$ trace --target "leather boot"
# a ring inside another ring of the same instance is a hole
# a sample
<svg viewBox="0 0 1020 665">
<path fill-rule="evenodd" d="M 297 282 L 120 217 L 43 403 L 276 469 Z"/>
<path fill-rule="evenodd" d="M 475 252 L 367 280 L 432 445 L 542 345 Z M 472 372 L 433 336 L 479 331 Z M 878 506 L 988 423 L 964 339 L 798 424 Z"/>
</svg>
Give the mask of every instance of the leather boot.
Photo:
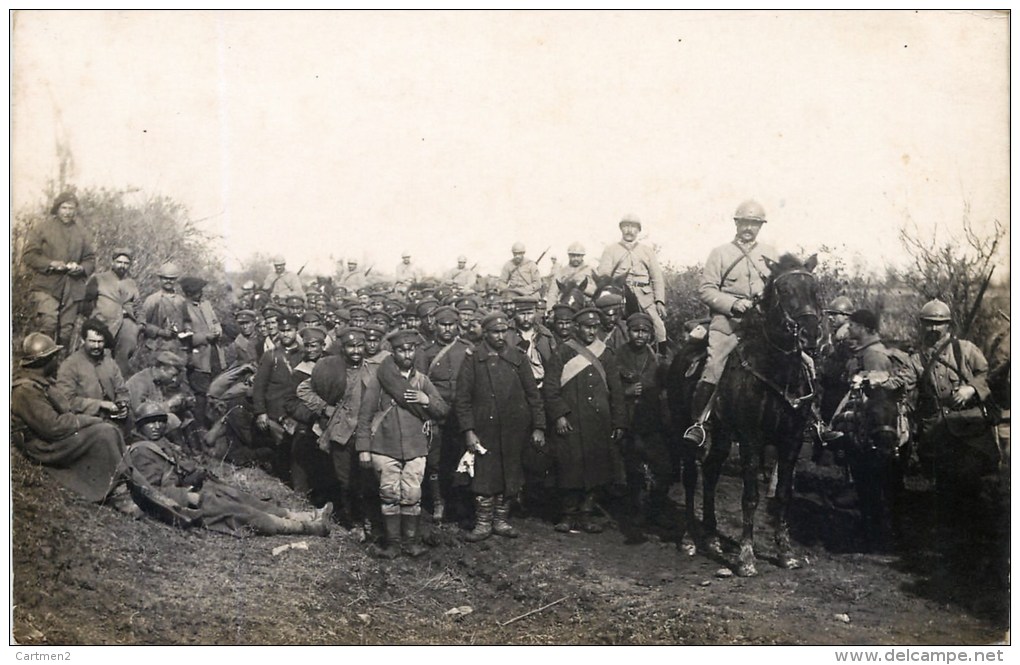
<svg viewBox="0 0 1020 665">
<path fill-rule="evenodd" d="M 493 524 L 494 498 L 490 496 L 475 495 L 475 525 L 473 530 L 466 535 L 465 539 L 469 542 L 479 542 L 486 539 L 491 536 L 493 529 Z"/>
<path fill-rule="evenodd" d="M 428 478 L 429 487 L 432 498 L 432 503 L 433 507 L 432 516 L 434 522 L 439 523 L 443 520 L 445 509 L 444 501 L 442 496 L 440 482 L 438 474 L 430 474 Z"/>
<path fill-rule="evenodd" d="M 394 559 L 400 555 L 402 518 L 401 514 L 390 515 L 384 513 L 383 520 L 385 531 L 385 543 L 380 547 L 376 547 L 374 553 L 376 557 L 383 559 Z"/>
<path fill-rule="evenodd" d="M 691 416 L 694 422 L 684 433 L 684 440 L 691 445 L 701 449 L 706 443 L 706 433 L 704 427 L 706 410 L 714 394 L 716 384 L 700 381 L 696 386 L 692 401 L 692 409 Z"/>
<path fill-rule="evenodd" d="M 516 538 L 520 535 L 508 521 L 509 511 L 509 502 L 505 500 L 504 495 L 500 494 L 494 497 L 494 515 L 492 529 L 493 533 L 497 535 L 509 538 Z"/>
<path fill-rule="evenodd" d="M 418 528 L 420 515 L 413 515 L 401 514 L 402 539 L 403 537 L 402 549 L 403 553 L 410 557 L 415 558 L 424 554 L 429 550 L 420 541 L 418 537 Z"/>
</svg>

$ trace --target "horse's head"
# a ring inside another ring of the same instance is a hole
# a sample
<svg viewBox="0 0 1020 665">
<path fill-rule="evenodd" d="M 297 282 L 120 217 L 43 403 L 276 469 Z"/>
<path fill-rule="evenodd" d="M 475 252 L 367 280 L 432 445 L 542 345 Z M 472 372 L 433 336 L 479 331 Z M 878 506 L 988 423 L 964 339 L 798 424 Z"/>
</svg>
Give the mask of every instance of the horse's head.
<svg viewBox="0 0 1020 665">
<path fill-rule="evenodd" d="M 607 294 L 617 295 L 623 298 L 625 303 L 624 316 L 627 316 L 640 310 L 641 308 L 636 295 L 628 284 L 628 279 L 630 275 L 629 271 L 612 276 L 602 275 L 596 276 L 596 287 L 593 299 L 597 301 L 600 296 Z"/>
<path fill-rule="evenodd" d="M 577 310 L 584 308 L 588 302 L 584 292 L 588 284 L 588 277 L 586 277 L 579 283 L 572 279 L 562 281 L 557 279 L 555 281 L 559 291 L 558 304 L 566 304 Z"/>
<path fill-rule="evenodd" d="M 770 273 L 760 300 L 760 308 L 763 316 L 766 336 L 773 344 L 784 350 L 813 352 L 817 347 L 820 337 L 821 304 L 818 297 L 817 284 L 813 271 L 817 264 L 817 255 L 813 255 L 805 261 L 786 253 L 777 261 L 764 258 Z"/>
</svg>

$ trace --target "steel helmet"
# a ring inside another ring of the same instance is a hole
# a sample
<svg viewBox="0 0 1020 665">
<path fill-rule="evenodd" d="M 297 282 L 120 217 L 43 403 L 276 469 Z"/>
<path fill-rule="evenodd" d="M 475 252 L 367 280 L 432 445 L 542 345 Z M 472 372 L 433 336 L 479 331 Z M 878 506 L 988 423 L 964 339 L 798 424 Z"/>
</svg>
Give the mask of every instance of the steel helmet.
<svg viewBox="0 0 1020 665">
<path fill-rule="evenodd" d="M 180 268 L 173 261 L 168 261 L 161 265 L 156 276 L 175 279 L 180 277 Z"/>
<path fill-rule="evenodd" d="M 525 246 L 522 242 L 515 242 L 511 249 L 512 253 L 523 253 L 526 251 Z"/>
<path fill-rule="evenodd" d="M 168 414 L 162 405 L 153 401 L 146 401 L 139 406 L 135 415 L 135 420 L 136 424 L 140 424 L 146 421 L 158 418 L 166 419 Z"/>
<path fill-rule="evenodd" d="M 281 265 L 286 265 L 286 260 L 282 255 L 278 255 L 272 258 L 272 262 L 274 266 Z"/>
<path fill-rule="evenodd" d="M 842 314 L 849 315 L 853 313 L 854 309 L 852 302 L 847 296 L 838 296 L 832 300 L 824 310 L 824 313 L 829 314 Z"/>
<path fill-rule="evenodd" d="M 641 220 L 635 215 L 633 214 L 625 214 L 618 224 L 621 229 L 625 225 L 633 225 L 637 227 L 640 232 L 642 228 Z"/>
<path fill-rule="evenodd" d="M 574 242 L 569 246 L 567 251 L 569 255 L 583 255 L 586 253 L 584 247 L 578 242 Z"/>
<path fill-rule="evenodd" d="M 767 221 L 764 209 L 759 203 L 753 200 L 746 200 L 738 206 L 734 214 L 734 220 L 756 221 L 764 223 Z"/>
<path fill-rule="evenodd" d="M 951 321 L 951 312 L 949 307 L 945 302 L 935 299 L 925 304 L 921 309 L 919 317 L 922 320 L 944 323 Z"/>
<path fill-rule="evenodd" d="M 21 360 L 22 365 L 28 365 L 36 363 L 53 355 L 61 350 L 64 347 L 56 344 L 53 339 L 43 333 L 33 332 L 26 336 L 23 341 L 23 356 Z"/>
</svg>

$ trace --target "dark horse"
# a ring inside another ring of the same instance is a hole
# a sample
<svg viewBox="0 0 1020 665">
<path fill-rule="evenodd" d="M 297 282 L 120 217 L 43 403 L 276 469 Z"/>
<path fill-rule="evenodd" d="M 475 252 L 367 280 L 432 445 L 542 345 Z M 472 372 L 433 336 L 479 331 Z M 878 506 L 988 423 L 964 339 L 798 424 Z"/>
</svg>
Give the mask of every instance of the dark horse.
<svg viewBox="0 0 1020 665">
<path fill-rule="evenodd" d="M 601 295 L 609 293 L 621 296 L 624 300 L 624 318 L 640 309 L 636 296 L 626 282 L 627 275 L 623 274 L 614 277 L 599 275 L 594 275 L 583 278 L 579 283 L 572 279 L 563 281 L 554 280 L 559 292 L 558 303 L 567 304 L 577 310 L 592 306 Z M 593 296 L 586 295 L 590 283 L 594 286 Z"/>
<path fill-rule="evenodd" d="M 778 262 L 765 259 L 770 271 L 762 294 L 743 322 L 740 342 L 729 358 L 718 385 L 712 417 L 712 443 L 703 464 L 703 515 L 707 549 L 718 556 L 722 555 L 715 510 L 716 486 L 733 441 L 738 441 L 743 482 L 742 503 L 742 528 L 737 573 L 742 576 L 757 575 L 753 542 L 755 513 L 759 500 L 758 475 L 767 446 L 775 446 L 778 470 L 775 538 L 780 566 L 789 569 L 801 565 L 792 548 L 786 516 L 793 489 L 793 473 L 816 392 L 812 366 L 807 356 L 815 352 L 819 338 L 820 305 L 813 270 L 818 262 L 815 255 L 804 261 L 785 254 Z"/>
</svg>

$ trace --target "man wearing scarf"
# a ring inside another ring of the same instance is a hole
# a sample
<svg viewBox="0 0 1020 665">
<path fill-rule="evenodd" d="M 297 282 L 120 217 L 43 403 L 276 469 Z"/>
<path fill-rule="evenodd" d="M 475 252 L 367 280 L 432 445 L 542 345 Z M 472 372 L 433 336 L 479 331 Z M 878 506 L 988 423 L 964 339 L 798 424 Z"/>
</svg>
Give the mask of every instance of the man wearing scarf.
<svg viewBox="0 0 1020 665">
<path fill-rule="evenodd" d="M 601 322 L 597 308 L 584 308 L 575 315 L 576 337 L 558 346 L 542 389 L 549 418 L 554 424 L 551 451 L 556 463 L 557 485 L 561 494 L 563 517 L 556 527 L 557 532 L 571 532 L 578 528 L 590 533 L 602 532 L 602 526 L 592 520 L 597 489 L 616 481 L 613 447 L 621 441 L 626 415 L 621 379 L 614 354 L 596 335 Z"/>
<path fill-rule="evenodd" d="M 470 487 L 475 496 L 475 528 L 466 538 L 470 543 L 484 540 L 494 533 L 506 537 L 517 537 L 518 533 L 508 522 L 509 500 L 521 491 L 524 479 L 522 453 L 527 442 L 539 447 L 545 446 L 545 412 L 530 364 L 521 350 L 507 343 L 509 323 L 505 313 L 495 311 L 482 318 L 482 342 L 464 362 L 458 375 L 456 395 L 456 413 L 468 451 L 474 454 L 474 471 Z"/>
<path fill-rule="evenodd" d="M 373 468 L 379 481 L 379 495 L 386 537 L 384 546 L 375 552 L 380 558 L 391 559 L 402 553 L 417 558 L 428 550 L 418 540 L 418 525 L 421 509 L 421 488 L 432 432 L 433 421 L 444 418 L 449 407 L 427 376 L 414 369 L 414 356 L 422 338 L 415 330 L 399 330 L 388 337 L 393 352 L 382 361 L 364 388 L 356 433 L 356 442 L 361 468 Z"/>
</svg>

